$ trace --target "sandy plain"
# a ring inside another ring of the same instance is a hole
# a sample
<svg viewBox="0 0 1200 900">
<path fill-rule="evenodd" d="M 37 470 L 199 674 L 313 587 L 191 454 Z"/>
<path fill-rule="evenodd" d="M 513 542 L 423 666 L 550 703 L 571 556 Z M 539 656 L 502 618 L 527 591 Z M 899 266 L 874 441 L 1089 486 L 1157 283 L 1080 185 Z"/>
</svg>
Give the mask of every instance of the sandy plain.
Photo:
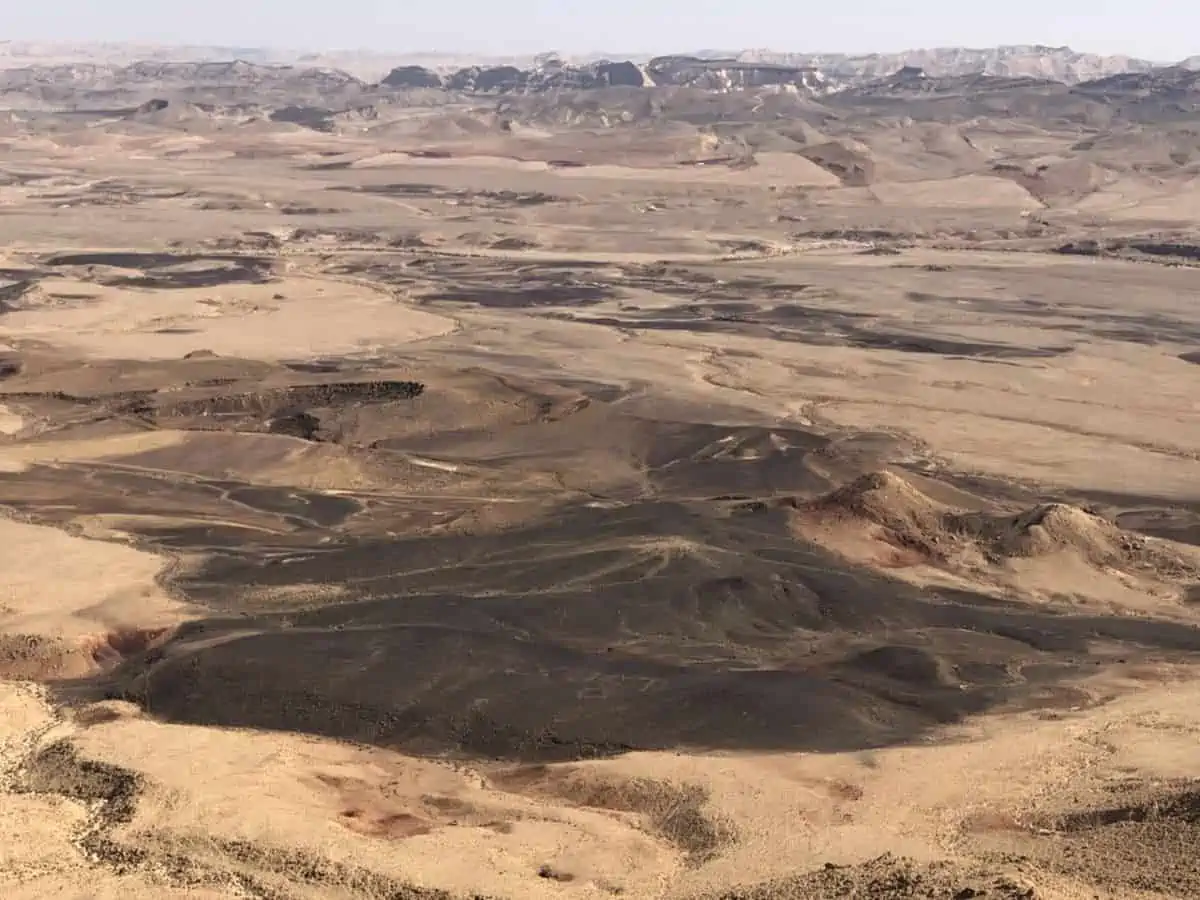
<svg viewBox="0 0 1200 900">
<path fill-rule="evenodd" d="M 0 523 L 0 887 L 8 897 L 463 898 L 1152 898 L 1200 896 L 1200 670 L 1200 314 L 1188 261 L 1050 252 L 1070 240 L 1130 236 L 1150 223 L 1181 241 L 1197 212 L 1186 171 L 1169 187 L 1109 168 L 1089 192 L 1038 196 L 975 159 L 1044 158 L 1061 134 L 1017 135 L 892 125 L 865 139 L 887 181 L 850 185 L 808 159 L 766 152 L 760 166 L 694 165 L 696 138 L 646 126 L 640 133 L 533 128 L 434 138 L 417 117 L 331 134 L 262 121 L 232 125 L 190 109 L 179 120 L 148 113 L 58 117 L 9 127 L 0 188 L 0 480 L 6 519 Z"/>
</svg>

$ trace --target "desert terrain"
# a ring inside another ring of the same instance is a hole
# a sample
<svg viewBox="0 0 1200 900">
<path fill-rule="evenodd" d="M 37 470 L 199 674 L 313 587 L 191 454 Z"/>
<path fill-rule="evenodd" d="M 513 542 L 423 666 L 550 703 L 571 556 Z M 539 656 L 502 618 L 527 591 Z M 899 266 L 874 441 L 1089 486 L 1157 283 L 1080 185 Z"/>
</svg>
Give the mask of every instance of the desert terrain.
<svg viewBox="0 0 1200 900">
<path fill-rule="evenodd" d="M 1200 73 L 1176 66 L 1071 83 L 1027 76 L 901 72 L 834 85 L 822 71 L 669 60 L 440 75 L 408 65 L 375 84 L 335 71 L 241 63 L 30 66 L 0 71 L 0 884 L 4 897 L 805 900 L 1140 900 L 1200 896 L 1200 304 Z"/>
</svg>

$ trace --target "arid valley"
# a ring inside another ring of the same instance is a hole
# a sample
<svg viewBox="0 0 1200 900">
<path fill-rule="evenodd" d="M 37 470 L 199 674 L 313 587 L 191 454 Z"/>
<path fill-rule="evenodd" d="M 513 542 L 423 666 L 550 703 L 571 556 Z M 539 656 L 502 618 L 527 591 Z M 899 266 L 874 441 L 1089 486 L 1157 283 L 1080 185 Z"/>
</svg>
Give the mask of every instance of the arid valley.
<svg viewBox="0 0 1200 900">
<path fill-rule="evenodd" d="M 140 898 L 624 900 L 1144 900 L 1200 896 L 1200 72 L 1181 66 L 1069 79 L 904 70 L 836 79 L 813 70 L 671 59 L 649 65 L 438 75 L 410 65 L 375 83 L 326 69 L 244 63 L 33 64 L 0 70 L 0 889 L 6 898 Z"/>
</svg>

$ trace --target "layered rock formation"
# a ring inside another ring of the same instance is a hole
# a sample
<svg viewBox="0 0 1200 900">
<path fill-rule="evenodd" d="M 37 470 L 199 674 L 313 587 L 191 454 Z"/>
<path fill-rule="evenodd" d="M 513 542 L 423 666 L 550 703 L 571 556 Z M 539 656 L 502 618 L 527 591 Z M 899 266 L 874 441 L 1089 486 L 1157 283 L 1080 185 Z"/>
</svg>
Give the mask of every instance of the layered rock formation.
<svg viewBox="0 0 1200 900">
<path fill-rule="evenodd" d="M 664 56 L 650 61 L 647 68 L 655 84 L 702 88 L 707 90 L 724 91 L 771 87 L 797 90 L 809 93 L 825 93 L 835 87 L 825 75 L 813 67 L 800 67 L 768 63 L 759 63 L 728 59 L 705 59 L 681 56 Z"/>
<path fill-rule="evenodd" d="M 982 74 L 1005 77 L 1030 77 L 1050 79 L 1067 83 L 1076 83 L 1115 74 L 1149 71 L 1162 64 L 1122 55 L 1106 56 L 1077 52 L 1068 47 L 1051 47 L 1040 45 L 1010 45 L 977 49 L 957 47 L 920 49 L 899 52 L 855 55 L 836 53 L 823 54 L 781 53 L 763 50 L 748 50 L 738 54 L 738 59 L 747 62 L 818 68 L 828 76 L 858 81 L 882 77 L 908 66 L 919 68 L 934 77 Z"/>
<path fill-rule="evenodd" d="M 687 56 L 662 56 L 654 59 L 644 66 L 628 61 L 602 61 L 581 65 L 574 65 L 555 58 L 540 61 L 531 68 L 522 69 L 509 65 L 487 67 L 471 66 L 443 76 L 420 66 L 400 66 L 383 79 L 382 86 L 396 88 L 441 88 L 469 93 L 539 93 L 556 90 L 583 90 L 610 87 L 688 87 L 720 92 L 751 89 L 773 88 L 814 94 L 827 93 L 839 85 L 814 68 L 752 63 L 731 59 L 705 59 Z"/>
<path fill-rule="evenodd" d="M 656 84 L 641 67 L 630 61 L 602 61 L 580 66 L 568 64 L 556 58 L 548 58 L 527 69 L 521 69 L 510 65 L 464 67 L 444 76 L 420 66 L 404 66 L 396 68 L 383 79 L 382 86 L 394 88 L 441 88 L 469 93 L 541 93 L 556 90 L 576 90 L 618 86 L 635 87 L 650 87 Z"/>
<path fill-rule="evenodd" d="M 0 88 L 12 109 L 68 106 L 144 119 L 148 116 L 175 118 L 177 110 L 197 119 L 216 109 L 241 118 L 267 119 L 322 131 L 367 127 L 397 100 L 391 92 L 409 91 L 403 102 L 431 105 L 461 101 L 464 96 L 506 97 L 498 114 L 517 120 L 604 127 L 614 123 L 666 118 L 689 122 L 792 120 L 819 127 L 826 119 L 845 115 L 900 116 L 917 121 L 952 123 L 992 114 L 1107 130 L 1117 123 L 1187 123 L 1200 113 L 1200 72 L 1180 65 L 1119 73 L 1073 84 L 1040 75 L 946 74 L 910 63 L 877 78 L 843 77 L 814 67 L 742 60 L 733 57 L 661 56 L 645 62 L 605 60 L 578 65 L 548 53 L 524 68 L 513 65 L 471 66 L 446 73 L 416 65 L 399 66 L 373 85 L 338 70 L 246 62 L 139 62 L 124 66 L 69 64 L 0 70 Z M 835 153 L 817 162 L 851 184 L 871 180 L 870 166 Z M 169 100 L 171 110 L 152 110 L 142 104 Z"/>
<path fill-rule="evenodd" d="M 0 71 L 0 85 L 11 87 L 27 84 L 70 85 L 82 84 L 95 88 L 149 84 L 161 87 L 206 85 L 221 86 L 303 82 L 325 89 L 337 89 L 366 86 L 361 81 L 339 70 L 260 64 L 234 60 L 223 62 L 169 62 L 143 61 L 124 66 L 113 66 L 85 63 L 8 69 Z"/>
</svg>

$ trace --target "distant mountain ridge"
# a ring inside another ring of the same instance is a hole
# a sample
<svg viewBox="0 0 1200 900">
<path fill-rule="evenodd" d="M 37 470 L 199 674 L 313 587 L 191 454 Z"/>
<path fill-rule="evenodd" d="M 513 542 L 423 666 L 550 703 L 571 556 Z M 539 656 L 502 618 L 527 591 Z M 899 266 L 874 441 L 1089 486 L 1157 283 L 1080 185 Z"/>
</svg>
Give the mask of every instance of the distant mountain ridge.
<svg viewBox="0 0 1200 900">
<path fill-rule="evenodd" d="M 471 93 L 543 93 L 556 90 L 582 90 L 609 87 L 687 87 L 719 92 L 764 88 L 817 95 L 829 93 L 845 85 L 832 81 L 815 68 L 741 61 L 734 59 L 706 59 L 688 56 L 662 56 L 641 64 L 629 60 L 615 61 L 606 60 L 578 65 L 556 58 L 540 59 L 534 66 L 524 69 L 508 65 L 492 67 L 472 66 L 444 75 L 423 67 L 410 65 L 398 67 L 382 80 L 382 86 L 394 88 L 440 88 Z"/>
<path fill-rule="evenodd" d="M 979 49 L 956 47 L 916 49 L 893 53 L 879 53 L 855 55 L 836 53 L 790 53 L 765 50 L 742 50 L 737 55 L 738 60 L 817 68 L 832 77 L 854 80 L 881 78 L 905 67 L 917 67 L 934 77 L 982 74 L 1005 77 L 1036 77 L 1072 84 L 1118 74 L 1146 72 L 1169 64 L 1162 61 L 1153 61 L 1122 55 L 1101 55 L 1074 51 L 1068 47 L 1051 47 L 1039 45 L 1008 45 Z M 1192 62 L 1200 63 L 1200 59 L 1192 58 Z"/>
<path fill-rule="evenodd" d="M 128 42 L 64 42 L 0 41 L 0 70 L 67 62 L 119 66 L 140 62 L 225 62 L 235 59 L 258 64 L 295 65 L 342 69 L 364 80 L 376 80 L 397 66 L 421 66 L 444 76 L 472 67 L 534 69 L 555 58 L 581 68 L 609 59 L 645 66 L 652 58 L 644 54 L 558 54 L 499 56 L 449 52 L 421 54 L 345 49 L 323 51 L 250 47 L 156 44 Z M 906 66 L 919 67 L 932 76 L 983 74 L 1012 77 L 1040 77 L 1071 84 L 1118 74 L 1147 71 L 1172 64 L 1124 55 L 1103 55 L 1076 51 L 1069 48 L 1031 44 L 975 48 L 956 47 L 922 48 L 886 53 L 805 53 L 758 49 L 701 50 L 658 58 L 726 59 L 730 64 L 758 64 L 819 71 L 827 80 L 849 83 L 882 78 Z M 1173 64 L 1190 69 L 1200 69 L 1200 53 Z"/>
<path fill-rule="evenodd" d="M 960 118 L 975 110 L 993 115 L 1017 107 L 1074 122 L 1101 125 L 1115 116 L 1133 121 L 1180 120 L 1200 113 L 1200 66 L 1155 66 L 1142 60 L 1075 53 L 1067 48 L 1024 46 L 977 50 L 954 48 L 866 56 L 789 54 L 749 51 L 726 56 L 668 55 L 653 58 L 578 62 L 542 53 L 523 66 L 512 64 L 426 67 L 412 62 L 386 69 L 374 78 L 357 77 L 337 67 L 311 65 L 307 58 L 291 62 L 144 59 L 126 64 L 57 61 L 22 67 L 0 66 L 0 89 L 13 107 L 71 105 L 86 97 L 111 109 L 127 109 L 160 97 L 216 106 L 250 103 L 296 107 L 287 115 L 331 127 L 332 110 L 366 109 L 376 102 L 394 103 L 394 91 L 423 92 L 420 102 L 437 104 L 472 95 L 544 95 L 547 101 L 569 103 L 569 95 L 607 89 L 619 96 L 649 88 L 644 99 L 651 108 L 684 89 L 692 95 L 747 93 L 780 111 L 786 103 L 818 103 L 828 109 L 851 106 L 890 115 L 901 103 L 913 115 L 919 106 L 926 116 Z"/>
<path fill-rule="evenodd" d="M 794 53 L 754 50 L 722 53 L 708 50 L 688 55 L 667 55 L 644 61 L 637 59 L 576 62 L 546 54 L 524 69 L 512 64 L 489 67 L 474 66 L 445 74 L 413 65 L 398 67 L 382 81 L 390 87 L 438 87 L 487 93 L 533 93 L 556 89 L 582 89 L 616 85 L 693 87 L 722 92 L 753 88 L 776 88 L 819 96 L 873 83 L 905 71 L 919 71 L 932 79 L 981 75 L 1002 78 L 1028 78 L 1074 85 L 1115 76 L 1155 72 L 1172 66 L 1128 56 L 1105 56 L 1074 51 L 1069 48 L 1034 45 L 1015 45 L 981 49 L 961 48 L 918 49 L 896 53 L 863 55 Z M 1177 63 L 1174 67 L 1200 71 L 1200 55 Z"/>
</svg>

